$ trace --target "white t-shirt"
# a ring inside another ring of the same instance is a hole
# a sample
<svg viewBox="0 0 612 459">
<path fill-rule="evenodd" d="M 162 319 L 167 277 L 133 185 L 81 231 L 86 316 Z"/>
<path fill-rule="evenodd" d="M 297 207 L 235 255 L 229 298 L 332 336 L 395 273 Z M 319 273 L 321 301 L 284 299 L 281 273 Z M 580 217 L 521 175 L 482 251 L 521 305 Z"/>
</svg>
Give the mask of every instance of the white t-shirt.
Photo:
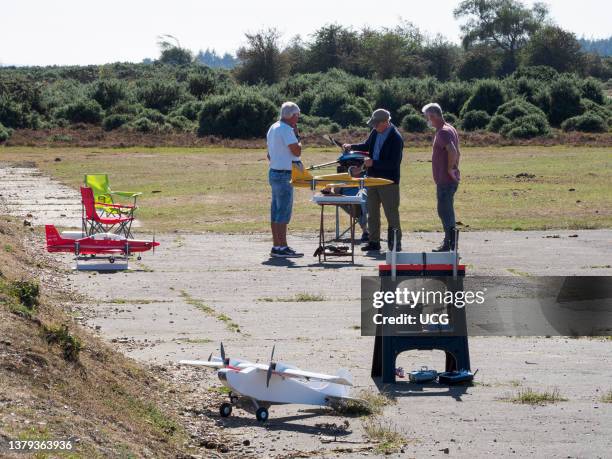
<svg viewBox="0 0 612 459">
<path fill-rule="evenodd" d="M 269 128 L 267 135 L 267 145 L 270 158 L 270 168 L 280 170 L 292 170 L 292 162 L 297 162 L 301 159 L 292 154 L 288 146 L 292 144 L 297 144 L 298 140 L 292 127 L 284 122 L 278 121 Z"/>
</svg>

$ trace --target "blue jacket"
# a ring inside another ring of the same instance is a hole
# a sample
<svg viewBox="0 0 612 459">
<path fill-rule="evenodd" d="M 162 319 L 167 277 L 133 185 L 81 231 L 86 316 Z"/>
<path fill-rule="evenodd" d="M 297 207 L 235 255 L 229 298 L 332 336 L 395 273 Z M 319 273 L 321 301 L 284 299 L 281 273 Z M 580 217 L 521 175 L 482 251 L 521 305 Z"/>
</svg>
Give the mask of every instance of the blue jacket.
<svg viewBox="0 0 612 459">
<path fill-rule="evenodd" d="M 394 183 L 399 184 L 400 180 L 400 167 L 403 155 L 403 151 L 404 143 L 400 133 L 394 125 L 391 125 L 392 129 L 381 148 L 379 160 L 374 160 L 372 167 L 368 168 L 367 176 L 385 178 L 393 181 Z M 372 130 L 365 142 L 361 144 L 351 144 L 351 150 L 360 151 L 367 151 L 372 158 L 376 137 L 378 134 L 376 130 Z"/>
</svg>

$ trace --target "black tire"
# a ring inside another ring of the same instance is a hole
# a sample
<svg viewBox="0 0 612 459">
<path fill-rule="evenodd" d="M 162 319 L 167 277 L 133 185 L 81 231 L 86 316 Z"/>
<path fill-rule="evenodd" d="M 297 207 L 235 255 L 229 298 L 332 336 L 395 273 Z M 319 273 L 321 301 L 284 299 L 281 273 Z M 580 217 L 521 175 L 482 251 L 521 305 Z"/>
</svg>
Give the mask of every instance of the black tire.
<svg viewBox="0 0 612 459">
<path fill-rule="evenodd" d="M 261 407 L 257 409 L 256 414 L 256 418 L 259 422 L 263 422 L 262 423 L 267 421 L 269 417 L 269 413 L 267 408 L 263 407 Z"/>
<path fill-rule="evenodd" d="M 109 260 L 109 261 L 112 265 L 115 261 L 114 257 L 110 257 Z"/>
<path fill-rule="evenodd" d="M 219 411 L 219 413 L 221 417 L 227 417 L 231 415 L 232 409 L 232 405 L 229 403 L 224 403 L 220 406 Z"/>
</svg>

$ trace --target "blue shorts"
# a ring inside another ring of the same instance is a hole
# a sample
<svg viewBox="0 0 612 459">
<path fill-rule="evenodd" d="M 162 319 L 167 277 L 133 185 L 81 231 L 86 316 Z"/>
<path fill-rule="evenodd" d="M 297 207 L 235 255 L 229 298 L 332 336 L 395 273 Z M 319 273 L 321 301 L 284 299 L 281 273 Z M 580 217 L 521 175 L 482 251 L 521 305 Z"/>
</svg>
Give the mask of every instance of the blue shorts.
<svg viewBox="0 0 612 459">
<path fill-rule="evenodd" d="M 269 174 L 269 182 L 272 188 L 271 211 L 271 223 L 289 223 L 292 214 L 293 200 L 293 187 L 290 183 L 291 177 L 291 171 L 285 171 L 270 169 Z"/>
</svg>

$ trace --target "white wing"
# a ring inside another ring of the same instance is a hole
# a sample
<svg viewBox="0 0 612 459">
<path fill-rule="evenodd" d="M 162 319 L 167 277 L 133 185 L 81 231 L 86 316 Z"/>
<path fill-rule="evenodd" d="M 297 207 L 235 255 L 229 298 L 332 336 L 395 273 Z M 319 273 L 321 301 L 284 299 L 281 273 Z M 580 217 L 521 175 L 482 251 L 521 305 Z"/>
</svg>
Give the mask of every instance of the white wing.
<svg viewBox="0 0 612 459">
<path fill-rule="evenodd" d="M 277 374 L 288 377 L 299 378 L 311 380 L 315 380 L 348 386 L 352 386 L 352 382 L 347 378 L 343 376 L 334 376 L 325 374 L 306 371 L 298 369 L 285 369 L 276 372 Z"/>
<path fill-rule="evenodd" d="M 213 368 L 218 369 L 224 367 L 223 362 L 213 361 L 191 360 L 182 360 L 178 362 L 181 365 L 195 366 Z"/>
</svg>

